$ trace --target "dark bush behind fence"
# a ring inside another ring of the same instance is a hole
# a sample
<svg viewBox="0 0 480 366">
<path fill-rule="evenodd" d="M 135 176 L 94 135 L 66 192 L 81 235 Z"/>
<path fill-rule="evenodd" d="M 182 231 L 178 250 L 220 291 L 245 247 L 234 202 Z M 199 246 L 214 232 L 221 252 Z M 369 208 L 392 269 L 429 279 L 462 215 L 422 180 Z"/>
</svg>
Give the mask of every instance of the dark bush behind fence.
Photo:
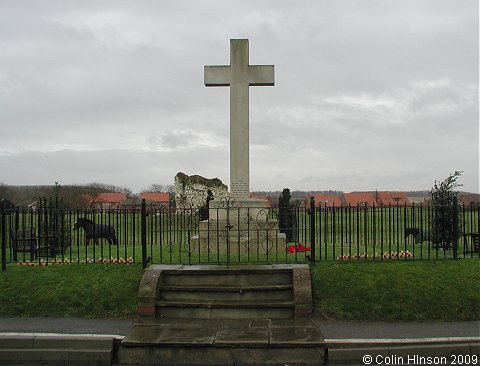
<svg viewBox="0 0 480 366">
<path fill-rule="evenodd" d="M 479 245 L 480 207 L 479 203 L 439 208 L 430 205 L 392 206 L 316 206 L 313 200 L 306 206 L 292 206 L 285 210 L 276 208 L 268 209 L 264 216 L 278 221 L 279 212 L 290 215 L 292 224 L 290 228 L 266 227 L 249 225 L 248 233 L 242 233 L 246 240 L 233 240 L 242 231 L 230 232 L 230 226 L 208 225 L 208 232 L 203 234 L 208 237 L 209 247 L 194 241 L 199 234 L 199 208 L 181 209 L 147 206 L 144 201 L 139 209 L 69 209 L 61 207 L 7 208 L 3 200 L 0 209 L 0 230 L 2 270 L 6 268 L 7 263 L 17 262 L 21 264 L 41 263 L 48 264 L 79 262 L 142 262 L 144 267 L 149 263 L 256 263 L 295 262 L 331 260 L 379 260 L 465 258 L 480 257 Z M 115 240 L 108 241 L 105 237 L 98 238 L 97 245 L 94 238 L 87 244 L 87 233 L 82 229 L 74 230 L 75 222 L 80 218 L 87 218 L 99 227 L 112 227 L 115 233 Z M 459 221 L 444 229 L 452 231 L 453 237 L 430 230 L 431 222 L 446 209 L 453 210 Z M 278 240 L 262 242 L 256 239 L 267 230 L 285 232 L 290 229 L 289 241 L 285 244 Z M 221 250 L 226 245 L 230 250 Z"/>
</svg>

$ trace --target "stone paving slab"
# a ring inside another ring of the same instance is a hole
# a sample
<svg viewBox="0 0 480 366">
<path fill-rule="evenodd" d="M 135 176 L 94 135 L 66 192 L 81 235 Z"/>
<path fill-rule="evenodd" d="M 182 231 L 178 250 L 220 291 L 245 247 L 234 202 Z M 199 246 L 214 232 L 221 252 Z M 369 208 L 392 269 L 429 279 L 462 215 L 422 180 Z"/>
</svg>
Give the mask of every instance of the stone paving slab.
<svg viewBox="0 0 480 366">
<path fill-rule="evenodd" d="M 177 346 L 192 345 L 198 346 L 202 345 L 209 346 L 214 343 L 217 332 L 217 327 L 190 327 L 173 326 L 169 327 L 162 327 L 156 342 L 156 344 Z"/>
<path fill-rule="evenodd" d="M 279 327 L 277 328 L 272 328 L 270 336 L 270 345 L 278 347 L 285 346 L 289 346 L 300 345 L 304 347 L 323 347 L 325 343 L 322 336 L 320 332 L 317 328 L 309 327 Z"/>
<path fill-rule="evenodd" d="M 158 319 L 143 320 L 135 324 L 134 330 L 123 340 L 122 345 L 127 347 L 144 346 L 149 345 L 153 347 L 160 344 L 174 346 L 193 346 L 208 345 L 222 347 L 270 347 L 296 347 L 300 346 L 311 347 L 324 347 L 324 341 L 320 330 L 312 325 L 311 321 L 305 320 L 233 320 L 199 320 L 177 319 Z"/>
<path fill-rule="evenodd" d="M 139 326 L 134 328 L 132 332 L 122 341 L 122 346 L 144 346 L 155 345 L 158 339 L 159 335 L 159 328 L 152 326 Z"/>
<path fill-rule="evenodd" d="M 267 347 L 269 344 L 269 331 L 267 327 L 261 327 L 259 326 L 251 328 L 247 326 L 236 326 L 233 325 L 229 326 L 222 326 L 217 332 L 214 340 L 215 346 L 231 346 L 240 347 L 244 346 L 249 347 Z"/>
</svg>

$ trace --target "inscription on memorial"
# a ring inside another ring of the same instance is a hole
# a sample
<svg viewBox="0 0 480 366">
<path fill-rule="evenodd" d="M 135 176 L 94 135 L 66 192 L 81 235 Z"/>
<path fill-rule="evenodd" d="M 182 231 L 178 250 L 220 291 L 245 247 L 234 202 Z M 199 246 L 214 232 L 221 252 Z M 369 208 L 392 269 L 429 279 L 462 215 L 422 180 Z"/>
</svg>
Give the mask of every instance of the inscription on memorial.
<svg viewBox="0 0 480 366">
<path fill-rule="evenodd" d="M 247 198 L 249 197 L 249 186 L 248 182 L 247 182 L 239 180 L 235 181 L 231 181 L 231 192 L 234 197 L 238 197 Z"/>
</svg>

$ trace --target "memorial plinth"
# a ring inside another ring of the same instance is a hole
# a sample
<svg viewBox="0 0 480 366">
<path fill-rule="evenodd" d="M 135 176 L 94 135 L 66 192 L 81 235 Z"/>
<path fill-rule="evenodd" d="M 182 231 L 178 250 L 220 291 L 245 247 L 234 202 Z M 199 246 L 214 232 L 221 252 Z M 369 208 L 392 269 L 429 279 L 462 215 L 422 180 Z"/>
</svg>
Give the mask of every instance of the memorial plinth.
<svg viewBox="0 0 480 366">
<path fill-rule="evenodd" d="M 278 221 L 268 202 L 260 199 L 249 199 L 247 200 L 232 200 L 210 201 L 208 220 L 200 221 L 198 234 L 192 238 L 192 249 L 199 250 L 204 253 L 237 253 L 268 254 L 272 252 L 280 252 L 286 248 L 286 239 L 285 234 L 279 232 Z"/>
</svg>

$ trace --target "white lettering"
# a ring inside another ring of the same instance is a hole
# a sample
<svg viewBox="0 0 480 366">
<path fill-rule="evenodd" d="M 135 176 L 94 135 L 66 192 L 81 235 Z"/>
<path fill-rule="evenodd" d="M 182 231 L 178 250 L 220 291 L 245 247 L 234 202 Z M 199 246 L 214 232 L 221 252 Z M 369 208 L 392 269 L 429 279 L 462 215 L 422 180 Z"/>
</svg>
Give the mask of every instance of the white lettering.
<svg viewBox="0 0 480 366">
<path fill-rule="evenodd" d="M 379 365 L 403 365 L 404 363 L 404 358 L 400 356 L 394 355 L 389 356 L 377 355 L 375 359 L 375 362 Z"/>
<path fill-rule="evenodd" d="M 446 365 L 447 363 L 447 358 L 442 356 L 443 357 L 437 356 L 434 357 L 430 356 L 408 355 L 407 361 L 409 365 Z"/>
</svg>

